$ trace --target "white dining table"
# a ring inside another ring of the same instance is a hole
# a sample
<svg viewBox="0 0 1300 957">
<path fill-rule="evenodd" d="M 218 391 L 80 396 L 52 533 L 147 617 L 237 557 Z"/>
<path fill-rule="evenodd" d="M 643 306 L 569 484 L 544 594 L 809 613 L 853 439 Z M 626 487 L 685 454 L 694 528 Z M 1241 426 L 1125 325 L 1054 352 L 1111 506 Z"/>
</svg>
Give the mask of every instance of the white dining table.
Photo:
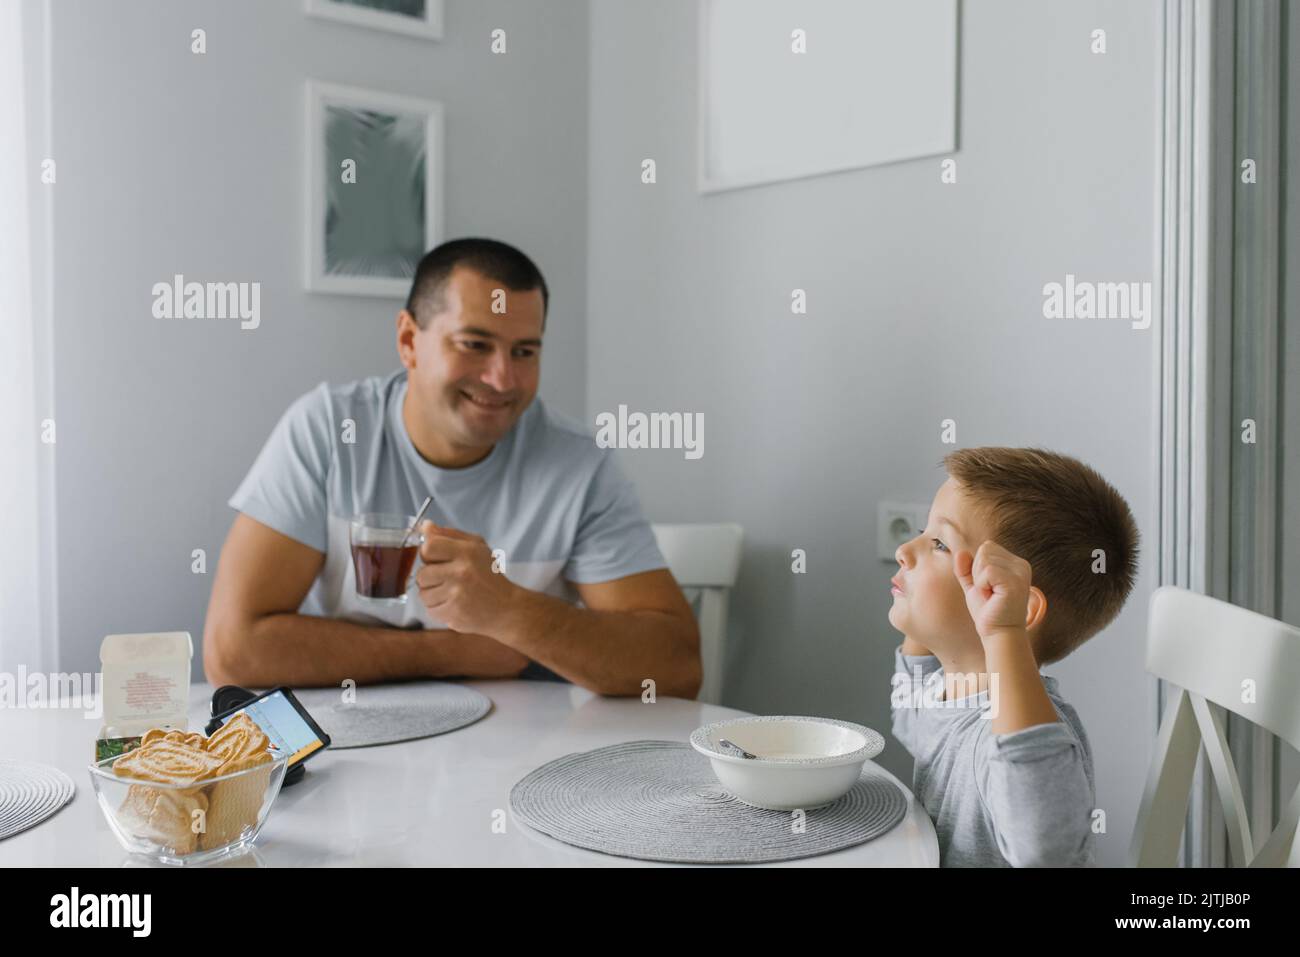
<svg viewBox="0 0 1300 957">
<path fill-rule="evenodd" d="M 475 724 L 433 737 L 387 745 L 326 751 L 308 760 L 303 781 L 281 791 L 252 850 L 217 866 L 670 866 L 581 850 L 535 831 L 512 816 L 509 799 L 512 786 L 529 772 L 559 756 L 632 740 L 649 739 L 687 742 L 691 731 L 707 723 L 747 715 L 735 709 L 676 698 L 608 698 L 570 684 L 550 681 L 465 681 L 493 700 L 492 710 Z M 65 771 L 77 786 L 73 800 L 49 820 L 0 842 L 0 866 L 138 866 L 152 863 L 124 851 L 108 827 L 94 795 L 87 770 L 99 722 L 66 700 L 61 708 L 0 708 L 0 757 L 45 763 Z M 872 768 L 897 784 L 909 801 L 904 819 L 890 831 L 856 847 L 770 866 L 939 866 L 939 850 L 931 820 L 907 787 L 878 765 Z M 207 721 L 212 687 L 197 683 L 191 687 L 190 729 L 202 730 Z"/>
</svg>

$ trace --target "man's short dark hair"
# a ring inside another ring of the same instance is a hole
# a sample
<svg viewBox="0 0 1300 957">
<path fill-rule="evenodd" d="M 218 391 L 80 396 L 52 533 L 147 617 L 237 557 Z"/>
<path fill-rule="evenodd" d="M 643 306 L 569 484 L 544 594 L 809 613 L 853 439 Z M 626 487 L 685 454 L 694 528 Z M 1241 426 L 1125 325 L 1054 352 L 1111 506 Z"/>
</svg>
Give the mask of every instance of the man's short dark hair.
<svg viewBox="0 0 1300 957">
<path fill-rule="evenodd" d="M 448 279 L 456 266 L 466 266 L 513 291 L 523 291 L 541 288 L 543 300 L 543 324 L 549 301 L 549 292 L 541 272 L 527 255 L 507 243 L 485 238 L 463 238 L 446 242 L 426 253 L 418 264 L 406 305 L 422 330 L 431 318 L 445 307 L 443 296 Z"/>
</svg>

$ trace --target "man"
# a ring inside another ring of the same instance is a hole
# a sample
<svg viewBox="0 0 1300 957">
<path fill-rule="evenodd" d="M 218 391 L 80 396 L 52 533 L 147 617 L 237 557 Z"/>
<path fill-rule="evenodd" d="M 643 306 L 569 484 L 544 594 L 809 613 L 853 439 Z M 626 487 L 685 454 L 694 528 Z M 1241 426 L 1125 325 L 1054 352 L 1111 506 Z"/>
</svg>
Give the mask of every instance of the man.
<svg viewBox="0 0 1300 957">
<path fill-rule="evenodd" d="M 239 510 L 220 557 L 205 625 L 203 663 L 212 684 L 317 686 L 423 677 L 559 677 L 606 695 L 640 695 L 645 679 L 654 679 L 657 694 L 694 698 L 701 681 L 698 631 L 692 612 L 661 556 L 631 484 L 584 428 L 535 402 L 549 290 L 531 259 L 504 242 L 464 238 L 438 246 L 420 261 L 405 308 L 397 316 L 397 350 L 404 370 L 335 387 L 323 383 L 291 404 L 229 504 Z M 432 494 L 415 585 L 405 605 L 382 605 L 357 596 L 349 543 L 349 519 L 367 511 L 412 514 Z"/>
</svg>

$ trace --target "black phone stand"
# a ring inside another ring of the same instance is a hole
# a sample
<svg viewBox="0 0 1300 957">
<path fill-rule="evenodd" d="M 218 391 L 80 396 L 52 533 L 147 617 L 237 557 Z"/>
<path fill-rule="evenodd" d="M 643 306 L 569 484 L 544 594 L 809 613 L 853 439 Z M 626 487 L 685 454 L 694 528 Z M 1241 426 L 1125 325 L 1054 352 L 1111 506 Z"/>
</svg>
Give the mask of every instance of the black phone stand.
<svg viewBox="0 0 1300 957">
<path fill-rule="evenodd" d="M 237 686 L 227 685 L 216 688 L 212 697 L 210 714 L 213 716 L 205 728 L 205 734 L 210 735 L 220 728 L 224 722 L 215 716 L 239 707 L 257 698 L 258 694 Z M 306 769 L 303 762 L 287 769 L 281 787 L 288 787 L 301 781 L 305 774 Z"/>
</svg>

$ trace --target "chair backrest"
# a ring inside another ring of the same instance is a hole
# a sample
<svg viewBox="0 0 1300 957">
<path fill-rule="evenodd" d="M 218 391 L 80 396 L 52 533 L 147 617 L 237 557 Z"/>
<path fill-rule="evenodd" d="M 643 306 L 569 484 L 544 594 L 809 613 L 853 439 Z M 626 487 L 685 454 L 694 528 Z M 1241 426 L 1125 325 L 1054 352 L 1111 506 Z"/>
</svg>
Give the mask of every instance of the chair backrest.
<svg viewBox="0 0 1300 957">
<path fill-rule="evenodd" d="M 1300 630 L 1255 612 L 1179 588 L 1165 586 L 1155 590 L 1150 603 L 1147 658 L 1147 671 L 1176 686 L 1161 726 L 1130 849 L 1130 863 L 1137 866 L 1176 866 L 1195 764 L 1203 743 L 1228 831 L 1231 866 L 1300 866 L 1300 845 L 1294 841 L 1300 816 L 1300 788 L 1292 795 L 1275 829 L 1256 854 L 1237 772 L 1226 740 L 1221 707 L 1275 734 L 1293 747 L 1300 747 Z"/>
<path fill-rule="evenodd" d="M 728 597 L 737 577 L 743 541 L 743 529 L 739 524 L 656 524 L 652 529 L 671 572 L 695 607 L 700 630 L 703 679 L 697 700 L 715 704 L 720 702 L 725 654 Z"/>
</svg>

